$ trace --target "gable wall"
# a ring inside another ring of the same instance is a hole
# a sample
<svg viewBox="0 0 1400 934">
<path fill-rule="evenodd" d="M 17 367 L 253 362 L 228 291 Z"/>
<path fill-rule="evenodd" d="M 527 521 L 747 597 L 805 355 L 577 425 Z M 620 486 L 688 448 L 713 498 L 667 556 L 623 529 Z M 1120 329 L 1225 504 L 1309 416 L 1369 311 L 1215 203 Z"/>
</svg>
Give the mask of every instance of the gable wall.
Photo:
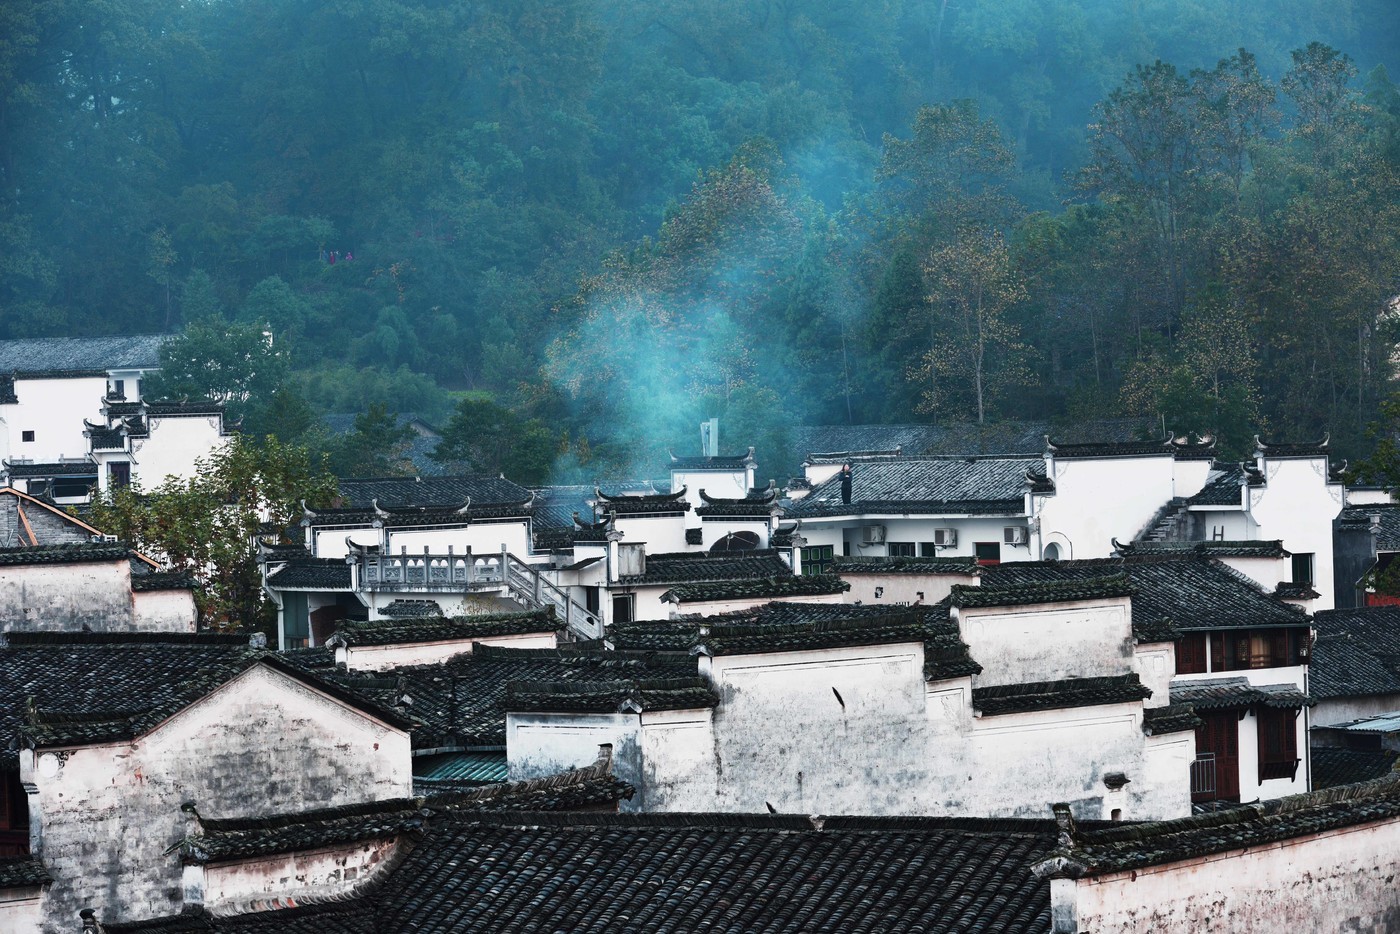
<svg viewBox="0 0 1400 934">
<path fill-rule="evenodd" d="M 974 681 L 978 687 L 1126 674 L 1132 672 L 1134 655 L 1128 598 L 1119 598 L 1110 603 L 1068 603 L 1045 607 L 1012 607 L 965 609 L 957 612 L 958 625 L 972 655 L 985 669 Z"/>
<path fill-rule="evenodd" d="M 44 905 L 49 930 L 68 932 L 81 907 L 97 908 L 99 916 L 140 919 L 178 913 L 181 906 L 181 869 L 178 856 L 164 855 L 186 832 L 181 803 L 194 802 L 204 817 L 243 818 L 411 796 L 411 755 L 408 734 L 385 726 L 272 669 L 259 665 L 212 693 L 135 743 L 76 748 L 67 754 L 48 752 L 22 763 L 23 779 L 38 786 L 30 805 L 41 854 L 55 880 Z"/>
<path fill-rule="evenodd" d="M 196 469 L 195 461 L 208 456 L 229 443 L 229 438 L 220 432 L 222 421 L 219 416 L 180 416 L 176 417 L 153 417 L 149 419 L 149 438 L 132 440 L 133 462 L 133 474 L 147 490 L 158 486 L 169 476 L 185 479 L 193 476 Z M 107 477 L 104 472 L 98 482 L 105 488 Z"/>
<path fill-rule="evenodd" d="M 1085 459 L 1054 459 L 1052 478 L 1055 483 L 1055 495 L 1035 498 L 1040 504 L 1042 540 L 1061 543 L 1061 559 L 1085 559 L 1109 557 L 1113 551 L 1112 539 L 1126 542 L 1134 538 L 1173 496 L 1175 460 L 1167 454 L 1153 457 Z M 1068 542 L 1070 554 L 1064 554 L 1064 542 Z"/>
<path fill-rule="evenodd" d="M 15 393 L 19 404 L 7 405 L 0 412 L 9 428 L 9 458 L 26 458 L 38 462 L 57 462 L 61 457 L 80 458 L 89 453 L 89 441 L 84 435 L 84 419 L 97 423 L 103 423 L 101 404 L 107 390 L 107 376 L 68 378 L 27 378 L 20 374 L 15 381 Z M 35 441 L 22 442 L 22 431 L 35 431 Z"/>
<path fill-rule="evenodd" d="M 1321 596 L 1314 605 L 1317 610 L 1333 609 L 1335 598 L 1333 555 L 1333 522 L 1343 506 L 1343 489 L 1341 484 L 1328 484 L 1327 459 L 1319 457 L 1264 461 L 1267 486 L 1249 489 L 1250 513 L 1257 526 L 1257 536 L 1265 540 L 1281 539 L 1284 548 L 1295 554 L 1314 553 L 1314 588 Z"/>
<path fill-rule="evenodd" d="M 23 508 L 25 518 L 41 546 L 71 543 L 84 543 L 90 541 L 92 533 L 75 522 L 54 514 L 49 509 L 24 499 L 13 493 L 0 494 L 0 548 L 25 546 L 31 544 L 28 532 L 20 520 L 19 509 Z"/>
<path fill-rule="evenodd" d="M 192 591 L 187 589 L 171 589 L 151 591 L 136 591 L 132 592 L 133 608 L 132 628 L 137 631 L 158 632 L 195 632 L 198 615 Z"/>
<path fill-rule="evenodd" d="M 119 632 L 133 630 L 133 609 L 129 562 L 124 558 L 117 561 L 67 564 L 13 565 L 0 567 L 0 629 L 7 631 L 81 631 L 85 625 L 95 632 Z"/>
<path fill-rule="evenodd" d="M 1154 867 L 1077 881 L 1059 880 L 1052 884 L 1052 902 L 1072 904 L 1074 924 L 1056 924 L 1055 934 L 1108 931 L 1194 934 L 1201 931 L 1249 931 L 1258 934 L 1296 934 L 1301 931 L 1342 931 L 1375 934 L 1400 930 L 1400 886 L 1396 886 L 1396 853 L 1400 851 L 1400 818 Z"/>
</svg>

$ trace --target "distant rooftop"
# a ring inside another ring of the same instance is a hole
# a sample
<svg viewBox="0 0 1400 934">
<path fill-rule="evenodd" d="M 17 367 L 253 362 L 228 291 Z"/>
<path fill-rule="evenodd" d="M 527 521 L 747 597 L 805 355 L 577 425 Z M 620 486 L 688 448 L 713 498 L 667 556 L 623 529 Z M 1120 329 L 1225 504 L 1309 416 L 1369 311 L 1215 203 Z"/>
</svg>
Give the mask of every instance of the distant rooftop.
<svg viewBox="0 0 1400 934">
<path fill-rule="evenodd" d="M 113 369 L 147 369 L 160 367 L 159 350 L 172 335 L 142 335 L 87 338 L 47 338 L 0 341 L 0 373 L 29 374 L 64 371 L 103 371 Z"/>
</svg>

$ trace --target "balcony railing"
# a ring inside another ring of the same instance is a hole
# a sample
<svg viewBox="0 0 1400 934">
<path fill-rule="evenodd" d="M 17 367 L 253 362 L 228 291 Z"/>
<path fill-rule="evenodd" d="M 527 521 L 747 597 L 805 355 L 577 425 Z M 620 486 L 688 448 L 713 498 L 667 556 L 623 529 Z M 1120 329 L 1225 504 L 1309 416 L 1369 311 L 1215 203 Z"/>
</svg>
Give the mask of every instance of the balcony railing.
<svg viewBox="0 0 1400 934">
<path fill-rule="evenodd" d="M 361 586 L 370 589 L 396 589 L 401 588 L 499 586 L 504 582 L 501 555 L 477 556 L 468 553 L 463 555 L 402 554 L 396 555 L 368 556 L 362 559 L 361 572 Z"/>
<path fill-rule="evenodd" d="M 1190 765 L 1190 788 L 1192 796 L 1214 796 L 1217 791 L 1216 759 L 1214 753 L 1198 753 L 1197 758 Z"/>
</svg>

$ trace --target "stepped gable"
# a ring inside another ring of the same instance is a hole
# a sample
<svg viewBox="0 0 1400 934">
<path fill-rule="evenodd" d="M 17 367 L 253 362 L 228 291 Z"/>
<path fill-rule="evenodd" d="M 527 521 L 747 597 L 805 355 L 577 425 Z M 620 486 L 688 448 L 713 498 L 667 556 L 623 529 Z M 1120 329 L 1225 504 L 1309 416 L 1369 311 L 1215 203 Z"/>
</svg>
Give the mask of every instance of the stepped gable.
<svg viewBox="0 0 1400 934">
<path fill-rule="evenodd" d="M 1045 446 L 1048 452 L 1058 460 L 1092 458 L 1096 459 L 1159 456 L 1174 456 L 1180 447 L 1171 436 L 1155 440 L 1134 440 L 1126 441 L 1069 443 L 1062 441 L 1056 441 L 1047 435 L 1045 439 Z"/>
<path fill-rule="evenodd" d="M 181 633 L 6 633 L 0 652 L 0 665 L 10 689 L 0 695 L 0 766 L 14 768 L 21 740 L 38 745 L 76 745 L 133 739 L 257 663 L 270 665 L 393 724 L 407 727 L 409 723 L 391 710 L 339 690 L 304 668 L 291 665 L 271 653 L 250 647 L 248 636 Z"/>
<path fill-rule="evenodd" d="M 1149 698 L 1153 692 L 1142 684 L 1136 672 L 1125 675 L 1070 679 L 1030 683 L 975 687 L 972 692 L 972 707 L 985 716 L 989 716 L 1132 702 Z"/>
<path fill-rule="evenodd" d="M 1303 836 L 1400 816 L 1400 774 L 1393 774 L 1374 781 L 1296 795 L 1170 821 L 1123 824 L 1101 829 L 1076 831 L 1067 805 L 1054 806 L 1064 829 L 1063 842 L 1051 856 L 1033 867 L 1040 879 L 1073 878 L 1133 870 L 1270 844 Z"/>
<path fill-rule="evenodd" d="M 850 584 L 831 574 L 795 576 L 789 575 L 752 580 L 725 581 L 685 585 L 673 588 L 662 594 L 661 601 L 679 603 L 696 603 L 742 599 L 777 599 L 800 596 L 823 596 L 840 594 L 850 590 Z"/>
<path fill-rule="evenodd" d="M 619 583 L 628 586 L 678 585 L 791 576 L 791 569 L 776 549 L 755 549 L 744 551 L 716 552 L 682 552 L 664 553 L 646 556 L 644 574 L 622 576 Z"/>
<path fill-rule="evenodd" d="M 604 494 L 601 489 L 595 488 L 598 511 L 621 516 L 681 514 L 690 511 L 691 507 L 686 498 L 687 489 L 683 487 L 676 492 L 651 494 L 646 495 Z"/>
<path fill-rule="evenodd" d="M 670 455 L 670 470 L 689 472 L 711 471 L 733 472 L 743 470 L 755 464 L 753 447 L 749 447 L 744 454 L 725 456 L 682 456 Z"/>
<path fill-rule="evenodd" d="M 602 681 L 696 676 L 697 660 L 686 656 L 654 657 L 640 653 L 573 649 L 517 649 L 477 645 L 471 653 L 461 654 L 437 664 L 401 667 L 372 673 L 342 672 L 325 674 L 339 686 L 382 705 L 402 704 L 418 723 L 412 734 L 413 748 L 468 747 L 504 747 L 507 687 L 513 682 Z"/>
<path fill-rule="evenodd" d="M 982 569 L 982 586 L 989 587 L 1101 577 L 1125 572 L 1137 591 L 1131 599 L 1134 635 L 1141 642 L 1173 640 L 1183 631 L 1254 627 L 1307 626 L 1311 618 L 1299 608 L 1274 598 L 1251 580 L 1211 558 L 1164 555 L 1135 555 L 1126 557 L 1060 562 L 1015 562 Z"/>
<path fill-rule="evenodd" d="M 1314 746 L 1310 750 L 1314 790 L 1321 790 L 1384 778 L 1393 772 L 1400 757 L 1400 751 L 1365 752 L 1340 748 Z"/>
<path fill-rule="evenodd" d="M 719 699 L 707 680 L 698 676 L 689 678 L 543 682 L 535 681 L 510 682 L 507 686 L 506 710 L 516 712 L 584 712 L 615 713 L 712 708 L 718 705 Z"/>
<path fill-rule="evenodd" d="M 705 517 L 735 517 L 768 518 L 777 506 L 777 489 L 771 484 L 767 489 L 752 491 L 743 499 L 728 499 L 709 496 L 704 489 L 698 490 L 698 495 L 704 505 L 696 508 L 696 514 Z"/>
<path fill-rule="evenodd" d="M 87 338 L 45 338 L 0 341 L 0 372 L 33 378 L 49 375 L 105 375 L 109 369 L 154 369 L 160 367 L 160 349 L 171 335 L 136 335 Z"/>
<path fill-rule="evenodd" d="M 1319 699 L 1400 694 L 1400 606 L 1384 606 L 1320 611 L 1314 617 L 1317 634 L 1310 666 L 1310 690 Z"/>
<path fill-rule="evenodd" d="M 842 503 L 840 476 L 833 476 L 784 511 L 794 518 L 863 514 L 910 513 L 937 515 L 1019 515 L 1024 513 L 1024 495 L 1031 483 L 1028 472 L 1043 476 L 1046 468 L 1041 457 L 965 457 L 929 456 L 860 463 L 852 472 L 852 503 Z"/>
<path fill-rule="evenodd" d="M 1144 708 L 1144 716 L 1143 731 L 1148 735 L 1161 735 L 1177 732 L 1193 731 L 1203 725 L 1203 721 L 1196 715 L 1191 704 L 1175 703 L 1166 706 Z"/>
<path fill-rule="evenodd" d="M 326 642 L 328 646 L 364 647 L 445 641 L 463 641 L 475 638 L 557 632 L 560 628 L 553 606 L 535 610 L 461 616 L 407 617 L 399 619 L 343 622 Z"/>
<path fill-rule="evenodd" d="M 290 559 L 285 565 L 268 574 L 268 583 L 278 589 L 334 590 L 350 590 L 352 582 L 351 568 L 344 559 L 326 559 L 314 558 L 309 556 Z"/>
<path fill-rule="evenodd" d="M 926 680 L 940 680 L 980 673 L 981 667 L 971 657 L 945 602 L 930 606 L 902 607 L 772 602 L 741 611 L 709 616 L 684 615 L 669 621 L 616 624 L 610 629 L 607 641 L 619 649 L 718 656 L 913 642 L 923 642 Z"/>
<path fill-rule="evenodd" d="M 1256 451 L 1264 457 L 1271 460 L 1290 458 L 1328 458 L 1328 452 L 1329 438 L 1326 434 L 1316 442 L 1265 442 L 1257 434 L 1254 439 Z"/>
<path fill-rule="evenodd" d="M 126 560 L 134 554 L 126 545 L 118 543 L 86 542 L 54 545 L 25 546 L 0 549 L 0 566 L 49 565 L 63 565 L 85 563 L 106 563 Z"/>
<path fill-rule="evenodd" d="M 974 577 L 980 575 L 980 568 L 974 556 L 937 559 L 929 558 L 837 558 L 830 566 L 832 573 L 839 575 L 877 574 L 900 575 L 952 575 Z"/>
</svg>

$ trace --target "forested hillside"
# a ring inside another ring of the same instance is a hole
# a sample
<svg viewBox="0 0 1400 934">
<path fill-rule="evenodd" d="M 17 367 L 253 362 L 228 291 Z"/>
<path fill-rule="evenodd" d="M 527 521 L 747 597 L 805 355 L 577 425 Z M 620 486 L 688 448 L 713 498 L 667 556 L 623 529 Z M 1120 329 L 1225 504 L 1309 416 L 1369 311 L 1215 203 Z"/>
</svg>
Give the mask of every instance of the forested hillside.
<svg viewBox="0 0 1400 934">
<path fill-rule="evenodd" d="M 1257 431 L 1294 439 L 1330 432 L 1339 450 L 1358 453 L 1393 384 L 1400 246 L 1400 88 L 1400 12 L 1393 0 L 414 0 L 9 0 L 0 6 L 0 338 L 193 330 L 196 356 L 170 391 L 198 390 L 198 356 L 256 344 L 269 329 L 278 356 L 249 385 L 248 430 L 303 434 L 323 412 L 414 412 L 450 430 L 459 464 L 535 480 L 625 470 L 669 444 L 690 449 L 700 417 L 720 415 L 726 441 L 782 450 L 788 424 L 1145 416 L 1178 430 L 1218 431 L 1235 451 Z"/>
</svg>

